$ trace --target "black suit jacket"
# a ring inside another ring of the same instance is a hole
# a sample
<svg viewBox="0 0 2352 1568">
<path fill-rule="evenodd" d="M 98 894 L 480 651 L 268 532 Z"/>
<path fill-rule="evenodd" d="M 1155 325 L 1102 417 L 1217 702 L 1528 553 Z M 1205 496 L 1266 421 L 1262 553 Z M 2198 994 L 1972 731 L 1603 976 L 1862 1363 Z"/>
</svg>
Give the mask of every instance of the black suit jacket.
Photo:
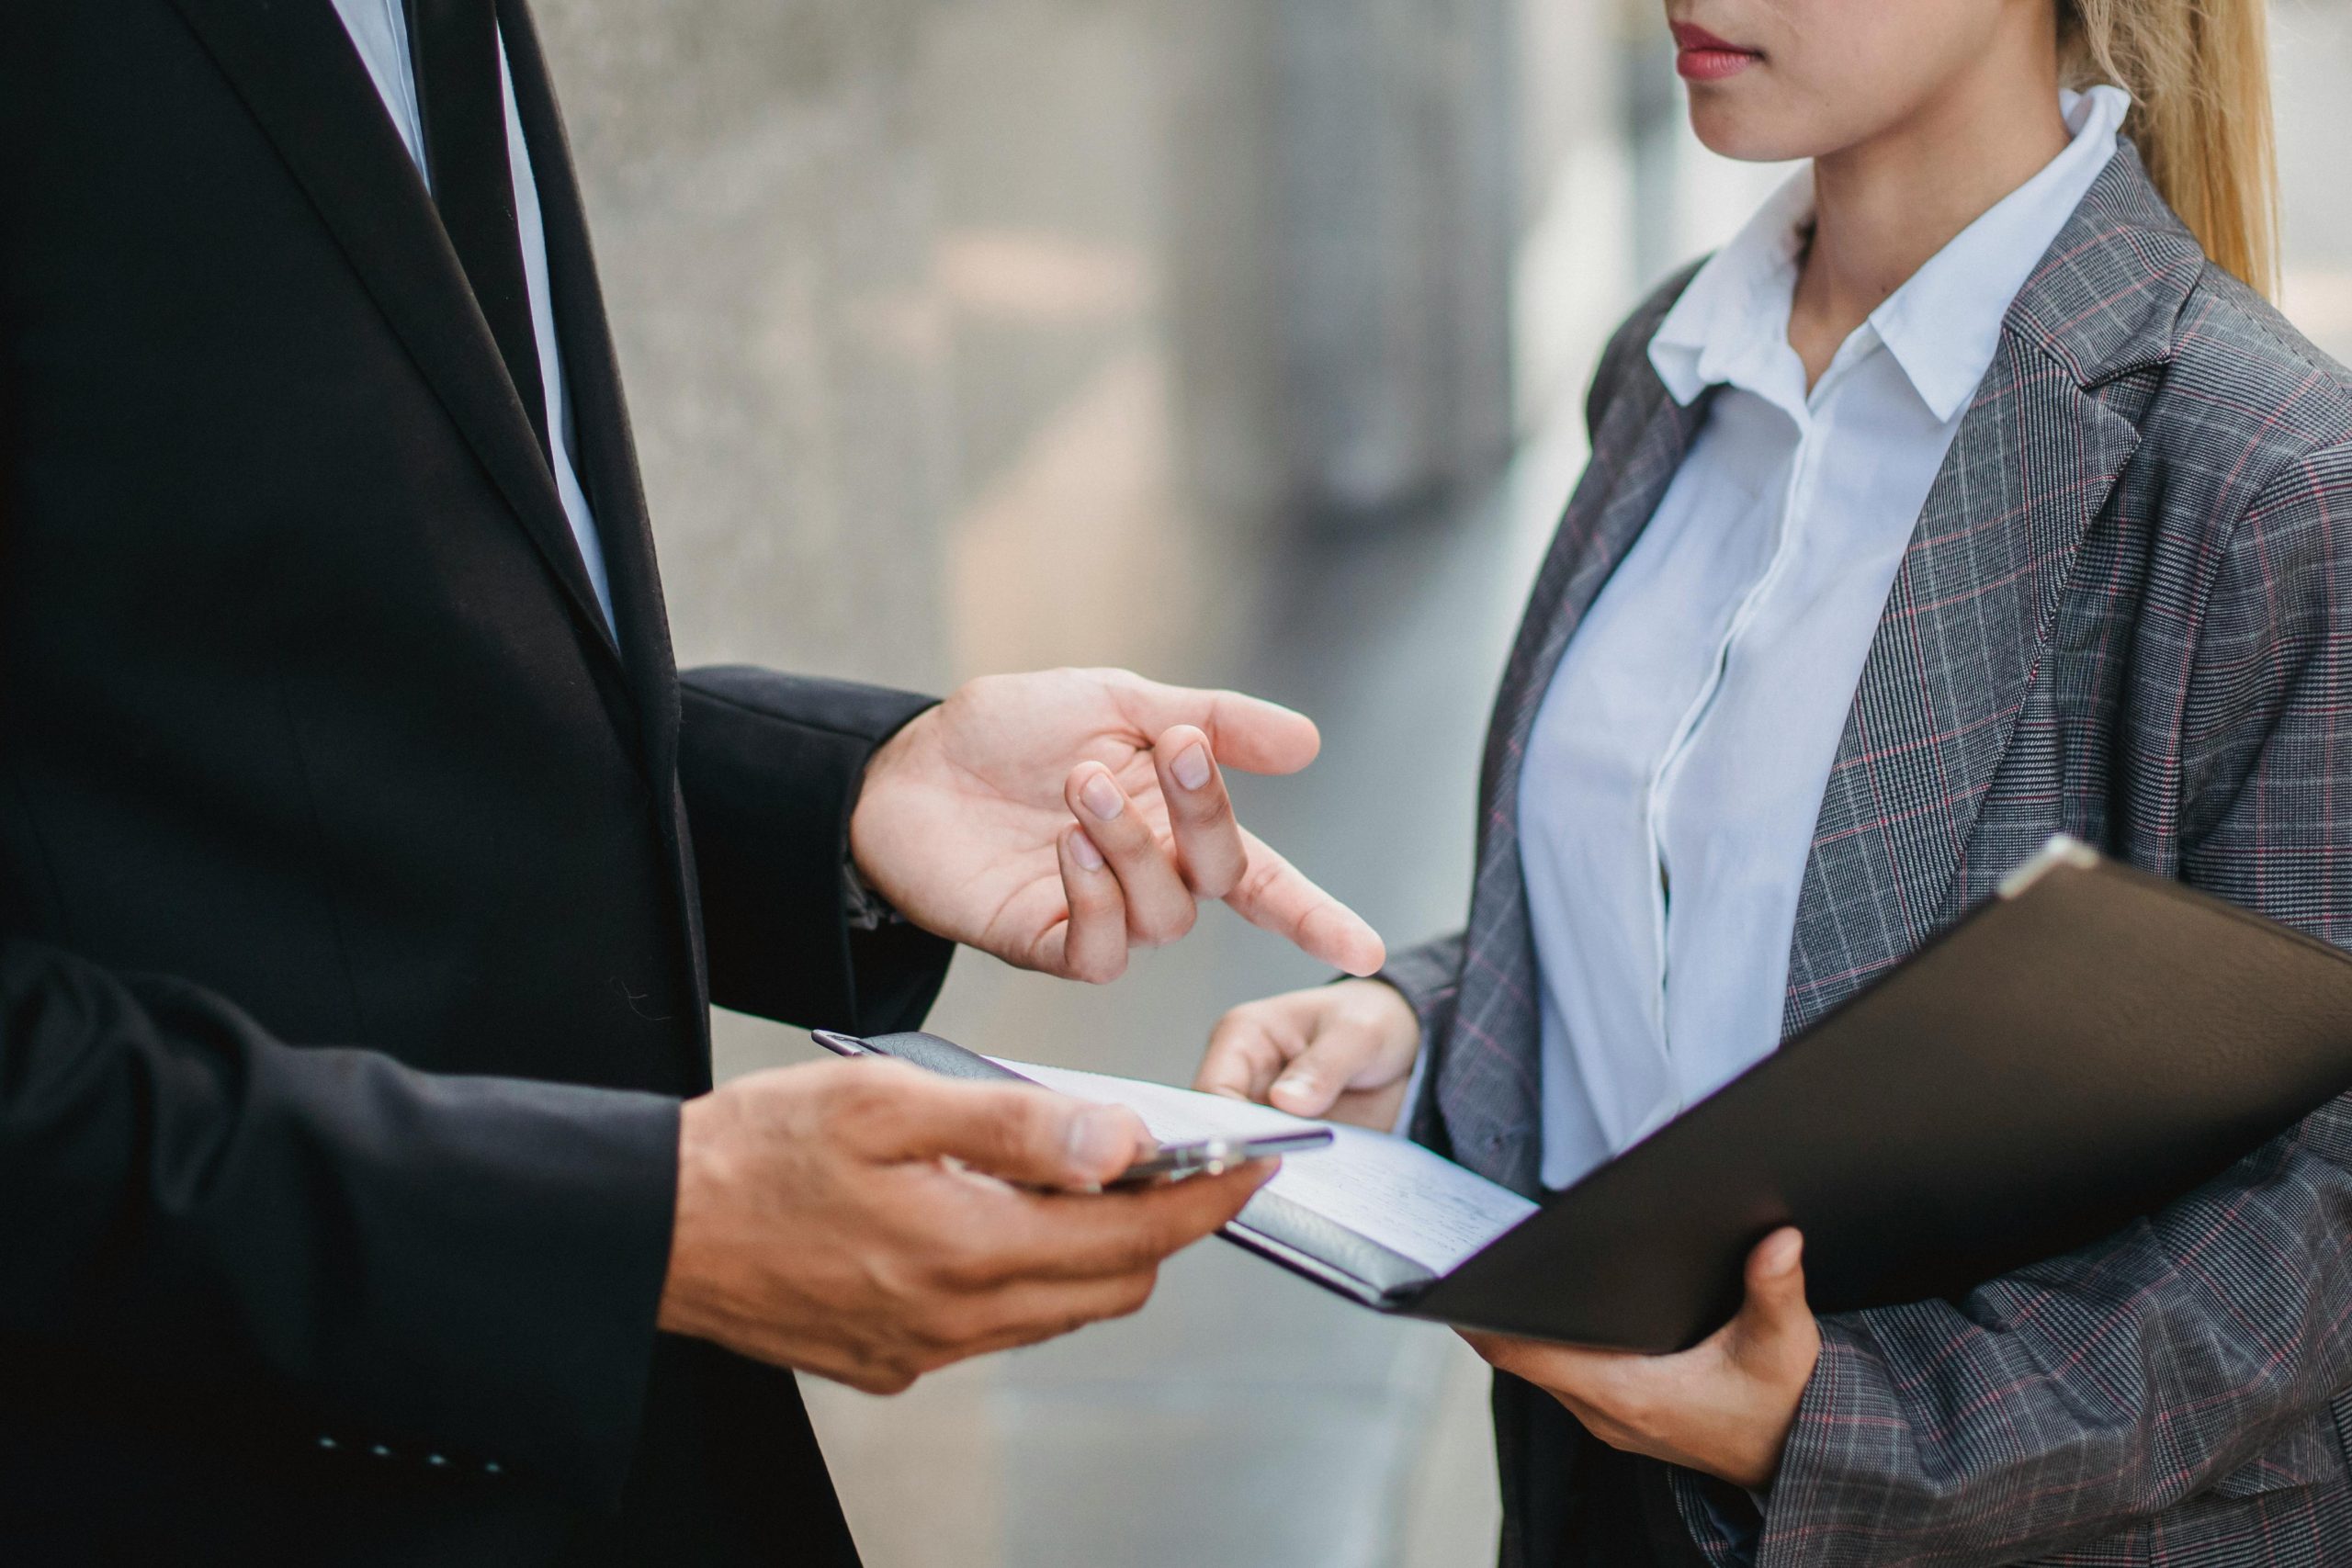
<svg viewBox="0 0 2352 1568">
<path fill-rule="evenodd" d="M 652 1332 L 673 1200 L 677 1099 L 707 1087 L 709 1001 L 797 1021 L 882 1030 L 917 1020 L 943 977 L 947 948 L 910 930 L 854 934 L 840 898 L 845 819 L 867 756 L 922 700 L 734 669 L 675 677 L 625 412 L 562 134 L 527 17 L 501 6 L 542 198 L 582 471 L 607 551 L 620 632 L 606 633 L 535 438 L 422 185 L 327 0 L 6 0 L 0 36 L 0 1562 L 846 1562 L 854 1557 L 790 1378 Z"/>
</svg>

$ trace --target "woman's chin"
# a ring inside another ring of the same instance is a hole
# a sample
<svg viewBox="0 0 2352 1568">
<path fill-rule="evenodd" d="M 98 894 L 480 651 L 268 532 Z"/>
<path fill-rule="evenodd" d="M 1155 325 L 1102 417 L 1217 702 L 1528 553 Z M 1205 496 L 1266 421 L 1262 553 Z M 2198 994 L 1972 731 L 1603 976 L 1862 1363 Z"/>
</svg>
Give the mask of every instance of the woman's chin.
<svg viewBox="0 0 2352 1568">
<path fill-rule="evenodd" d="M 1790 125 L 1781 117 L 1759 111 L 1758 106 L 1732 101 L 1732 94 L 1721 90 L 1731 84 L 1692 90 L 1690 101 L 1690 122 L 1699 141 L 1712 152 L 1735 161 L 1762 163 L 1784 162 L 1818 155 L 1820 137 L 1807 134 L 1807 128 Z"/>
</svg>

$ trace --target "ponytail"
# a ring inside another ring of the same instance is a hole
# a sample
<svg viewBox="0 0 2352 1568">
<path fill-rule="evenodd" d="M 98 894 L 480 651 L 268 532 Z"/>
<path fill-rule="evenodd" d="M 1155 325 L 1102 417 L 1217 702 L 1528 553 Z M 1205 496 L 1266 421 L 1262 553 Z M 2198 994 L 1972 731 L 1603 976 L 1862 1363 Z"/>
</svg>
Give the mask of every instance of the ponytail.
<svg viewBox="0 0 2352 1568">
<path fill-rule="evenodd" d="M 2134 104 L 2124 124 L 2161 194 L 2187 223 L 2212 261 L 2267 296 L 2275 293 L 2278 276 L 2278 204 L 2266 33 L 2266 0 L 2059 0 L 2062 64 L 2073 85 L 2109 82 L 2130 92 Z"/>
</svg>

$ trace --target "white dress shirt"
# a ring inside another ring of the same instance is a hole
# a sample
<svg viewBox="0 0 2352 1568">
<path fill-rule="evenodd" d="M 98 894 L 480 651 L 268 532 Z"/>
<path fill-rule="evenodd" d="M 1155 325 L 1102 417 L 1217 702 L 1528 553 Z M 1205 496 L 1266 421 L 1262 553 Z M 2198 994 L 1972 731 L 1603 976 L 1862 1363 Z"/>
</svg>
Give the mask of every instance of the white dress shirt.
<svg viewBox="0 0 2352 1568">
<path fill-rule="evenodd" d="M 500 60 L 507 147 L 533 327 L 540 366 L 555 479 L 561 503 L 609 629 L 615 624 L 609 581 L 595 521 L 574 467 L 572 423 L 553 314 L 548 257 L 539 200 L 502 39 Z M 335 7 L 419 173 L 430 185 L 403 0 L 334 0 Z"/>
<path fill-rule="evenodd" d="M 1706 420 L 1656 513 L 1576 632 L 1541 705 L 1522 762 L 1520 817 L 1522 863 L 1541 975 L 1542 1181 L 1555 1190 L 1641 1139 L 1778 1046 L 1798 894 L 1829 771 L 1892 582 L 1939 469 L 1993 357 L 2009 304 L 2113 153 L 2127 96 L 2104 86 L 2064 100 L 2071 143 L 2050 164 L 1959 234 L 1853 332 L 1810 392 L 1787 330 L 1812 191 L 1809 170 L 1790 181 L 1696 276 L 1653 336 L 1649 357 L 1671 395 L 1683 405 L 1718 386 Z"/>
</svg>

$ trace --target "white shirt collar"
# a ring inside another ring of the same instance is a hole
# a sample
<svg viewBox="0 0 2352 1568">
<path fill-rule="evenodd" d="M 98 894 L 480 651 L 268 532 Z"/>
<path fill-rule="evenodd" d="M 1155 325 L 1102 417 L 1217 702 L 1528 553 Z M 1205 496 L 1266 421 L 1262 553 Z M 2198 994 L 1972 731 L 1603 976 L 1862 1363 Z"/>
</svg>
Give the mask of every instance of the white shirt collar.
<svg viewBox="0 0 2352 1568">
<path fill-rule="evenodd" d="M 1944 422 L 1962 412 L 1992 363 L 2007 309 L 2110 158 L 2130 99 L 2120 88 L 2103 85 L 2061 95 L 2071 142 L 2050 164 L 1962 231 L 1873 311 L 1857 336 L 1869 332 L 1888 349 L 1920 398 Z M 1789 375 L 1787 330 L 1804 227 L 1815 207 L 1809 164 L 1777 190 L 1737 235 L 1702 267 L 1652 337 L 1650 359 L 1672 397 L 1687 406 L 1708 386 L 1737 383 L 1768 397 Z"/>
</svg>

